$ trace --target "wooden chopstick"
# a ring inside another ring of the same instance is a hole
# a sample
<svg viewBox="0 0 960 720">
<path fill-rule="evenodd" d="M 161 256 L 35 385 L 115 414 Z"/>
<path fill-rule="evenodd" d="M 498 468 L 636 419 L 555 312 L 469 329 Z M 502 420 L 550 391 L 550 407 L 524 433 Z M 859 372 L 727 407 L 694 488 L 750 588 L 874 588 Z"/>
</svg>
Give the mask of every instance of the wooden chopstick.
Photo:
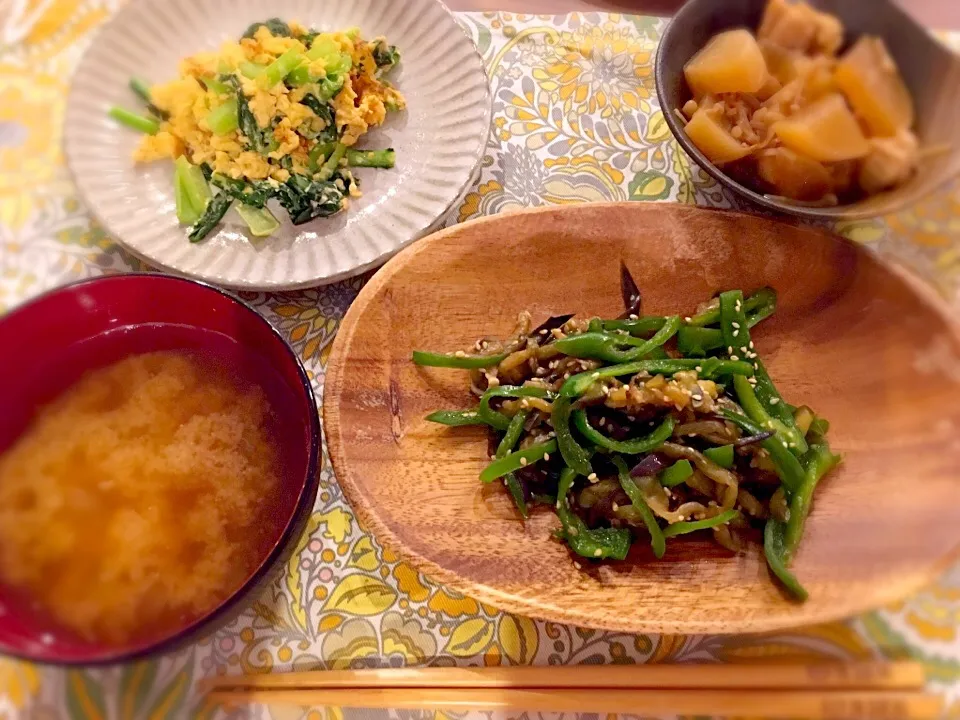
<svg viewBox="0 0 960 720">
<path fill-rule="evenodd" d="M 299 672 L 211 678 L 204 683 L 206 690 L 247 688 L 252 689 L 449 688 L 494 688 L 637 689 L 705 689 L 807 690 L 811 689 L 854 690 L 882 689 L 919 690 L 924 686 L 924 669 L 918 662 L 865 662 L 753 666 L 719 664 L 533 667 L 421 668 Z"/>
<path fill-rule="evenodd" d="M 802 718 L 809 720 L 937 720 L 943 711 L 942 698 L 915 692 L 891 691 L 819 691 L 719 690 L 552 689 L 482 688 L 367 688 L 333 689 L 318 688 L 298 690 L 264 689 L 216 689 L 209 698 L 228 705 L 254 703 L 367 708 L 382 708 L 461 711 L 474 709 L 555 712 L 581 711 L 603 713 L 670 713 L 716 715 L 745 715 L 776 719 Z"/>
</svg>

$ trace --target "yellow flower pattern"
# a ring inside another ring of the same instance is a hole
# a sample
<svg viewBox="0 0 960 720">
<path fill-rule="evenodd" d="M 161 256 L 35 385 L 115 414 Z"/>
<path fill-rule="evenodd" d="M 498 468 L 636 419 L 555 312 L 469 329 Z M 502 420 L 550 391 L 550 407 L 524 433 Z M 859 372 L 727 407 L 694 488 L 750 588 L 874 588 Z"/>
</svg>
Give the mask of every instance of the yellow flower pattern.
<svg viewBox="0 0 960 720">
<path fill-rule="evenodd" d="M 761 636 L 740 637 L 623 635 L 547 623 L 502 613 L 429 580 L 358 526 L 325 457 L 316 506 L 286 565 L 238 618 L 177 653 L 121 668 L 62 671 L 0 658 L 0 717 L 149 718 L 228 718 L 226 709 L 199 700 L 196 681 L 207 675 L 350 667 L 691 662 L 751 663 L 909 654 L 925 662 L 934 688 L 949 694 L 950 716 L 960 718 L 960 567 L 937 585 L 893 607 L 845 622 Z M 492 136 L 478 181 L 446 221 L 450 223 L 529 206 L 608 200 L 673 201 L 747 210 L 683 154 L 668 129 L 652 88 L 653 60 L 662 19 L 598 13 L 545 16 L 468 12 L 459 16 L 488 65 L 494 106 Z M 83 276 L 142 268 L 83 212 L 65 170 L 60 145 L 67 78 L 93 28 L 122 4 L 122 0 L 25 0 L 0 24 L 0 119 L 0 312 L 48 287 Z M 908 210 L 883 219 L 840 223 L 836 231 L 907 263 L 955 303 L 960 297 L 960 184 L 950 185 Z M 320 402 L 329 350 L 343 316 L 367 276 L 317 289 L 283 294 L 242 293 L 289 339 L 308 369 Z M 348 720 L 352 709 L 257 708 L 251 716 L 280 720 Z M 433 714 L 387 713 L 395 720 L 428 720 Z"/>
</svg>

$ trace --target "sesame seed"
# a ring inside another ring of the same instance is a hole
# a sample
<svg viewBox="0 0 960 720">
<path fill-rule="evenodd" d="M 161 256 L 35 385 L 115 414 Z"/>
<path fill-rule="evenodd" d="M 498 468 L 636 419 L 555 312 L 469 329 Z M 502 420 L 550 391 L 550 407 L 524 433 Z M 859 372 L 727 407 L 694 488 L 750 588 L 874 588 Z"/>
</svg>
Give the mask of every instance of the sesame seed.
<svg viewBox="0 0 960 720">
<path fill-rule="evenodd" d="M 545 461 L 549 461 L 550 457 L 550 455 L 549 453 L 545 453 L 543 457 L 544 462 Z"/>
<path fill-rule="evenodd" d="M 699 366 L 699 365 L 695 367 L 695 371 L 699 373 L 700 372 L 702 372 L 702 366 Z"/>
<path fill-rule="evenodd" d="M 522 399 L 521 402 L 521 407 L 526 408 L 530 407 L 529 406 L 529 401 L 526 399 Z"/>
<path fill-rule="evenodd" d="M 636 320 L 638 319 L 638 315 L 634 314 L 630 314 L 629 317 L 630 320 Z"/>
<path fill-rule="evenodd" d="M 588 480 L 592 482 L 596 482 L 598 481 L 598 477 L 596 473 L 594 472 L 593 472 L 588 475 Z"/>
<path fill-rule="evenodd" d="M 574 536 L 572 537 L 578 536 L 579 532 L 577 528 L 570 528 L 569 532 L 568 530 L 569 535 Z"/>
<path fill-rule="evenodd" d="M 570 373 L 569 372 L 565 372 L 563 375 L 564 380 L 565 379 L 569 379 L 570 375 Z"/>
<path fill-rule="evenodd" d="M 671 493 L 670 489 L 666 487 L 662 487 L 662 489 L 664 493 L 668 498 L 671 497 Z"/>
<path fill-rule="evenodd" d="M 595 372 L 590 376 L 595 379 L 600 377 L 600 373 L 599 372 Z"/>
<path fill-rule="evenodd" d="M 740 350 L 745 353 L 748 351 L 748 347 L 746 346 L 741 346 Z"/>
<path fill-rule="evenodd" d="M 771 405 L 775 405 L 779 402 L 779 398 L 774 397 L 769 400 L 769 404 Z"/>
<path fill-rule="evenodd" d="M 781 441 L 782 444 L 784 448 L 788 448 L 789 446 L 787 442 L 783 441 Z"/>
<path fill-rule="evenodd" d="M 497 459 L 496 455 L 491 454 L 490 457 L 489 455 L 490 460 L 495 460 Z"/>
<path fill-rule="evenodd" d="M 521 457 L 520 460 L 520 465 L 524 467 L 528 465 L 528 461 L 526 457 Z"/>
<path fill-rule="evenodd" d="M 732 346 L 728 346 L 727 349 L 728 353 L 732 353 L 733 352 L 733 348 Z"/>
<path fill-rule="evenodd" d="M 602 550 L 599 548 L 597 548 L 594 552 L 594 557 L 601 557 L 602 555 Z"/>
<path fill-rule="evenodd" d="M 685 520 L 685 516 L 683 515 L 678 515 L 678 519 L 679 521 L 683 521 Z"/>
<path fill-rule="evenodd" d="M 610 387 L 606 386 L 602 386 L 602 391 L 605 396 L 609 395 L 610 391 L 611 391 Z"/>
<path fill-rule="evenodd" d="M 732 337 L 737 337 L 739 334 L 739 330 L 734 330 L 732 334 L 734 336 Z"/>
<path fill-rule="evenodd" d="M 738 361 L 739 359 L 740 358 L 736 355 L 731 355 L 730 358 L 733 361 Z"/>
<path fill-rule="evenodd" d="M 465 357 L 466 353 L 462 350 L 458 350 L 453 354 L 457 357 Z"/>
<path fill-rule="evenodd" d="M 636 420 L 635 416 L 631 415 L 628 415 L 628 419 L 632 422 Z"/>
<path fill-rule="evenodd" d="M 754 349 L 755 346 L 753 341 L 750 341 L 749 346 L 752 349 Z"/>
<path fill-rule="evenodd" d="M 684 320 L 685 322 L 690 323 L 692 320 L 692 318 L 688 316 L 689 317 L 685 317 Z"/>
<path fill-rule="evenodd" d="M 736 329 L 738 329 L 740 328 L 740 324 L 737 322 L 731 322 L 731 326 Z"/>
<path fill-rule="evenodd" d="M 541 329 L 538 334 L 542 335 L 546 335 L 548 331 L 547 327 L 543 329 Z"/>
<path fill-rule="evenodd" d="M 612 509 L 615 513 L 619 508 L 619 506 L 618 504 L 614 502 L 612 505 Z"/>
<path fill-rule="evenodd" d="M 604 426 L 606 422 L 606 418 L 603 417 L 602 416 L 598 422 L 598 426 L 602 427 Z"/>
<path fill-rule="evenodd" d="M 582 565 L 578 562 L 574 561 L 573 566 L 578 570 L 582 569 Z"/>
</svg>

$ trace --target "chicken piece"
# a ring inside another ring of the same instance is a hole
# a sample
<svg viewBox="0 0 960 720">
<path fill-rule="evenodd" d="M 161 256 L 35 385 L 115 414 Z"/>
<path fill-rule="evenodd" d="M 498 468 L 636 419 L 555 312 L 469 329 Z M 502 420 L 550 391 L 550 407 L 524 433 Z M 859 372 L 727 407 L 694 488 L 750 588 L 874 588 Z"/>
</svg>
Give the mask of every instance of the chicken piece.
<svg viewBox="0 0 960 720">
<path fill-rule="evenodd" d="M 843 27 L 837 17 L 816 10 L 804 2 L 790 3 L 785 0 L 769 0 L 764 12 L 757 35 L 759 40 L 773 44 L 785 49 L 809 53 L 823 53 L 834 55 L 843 43 Z"/>
<path fill-rule="evenodd" d="M 904 182 L 912 175 L 917 166 L 919 154 L 919 145 L 916 137 L 910 130 L 902 130 L 896 135 L 891 137 L 869 138 L 870 151 L 861 163 L 858 180 L 861 188 L 869 194 L 891 188 Z"/>
</svg>

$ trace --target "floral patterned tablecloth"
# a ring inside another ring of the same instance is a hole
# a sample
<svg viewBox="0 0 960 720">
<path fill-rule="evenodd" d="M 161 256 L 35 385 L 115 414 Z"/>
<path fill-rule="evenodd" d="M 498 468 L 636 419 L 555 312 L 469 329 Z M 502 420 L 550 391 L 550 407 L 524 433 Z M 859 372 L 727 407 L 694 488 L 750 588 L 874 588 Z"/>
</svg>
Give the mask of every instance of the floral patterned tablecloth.
<svg viewBox="0 0 960 720">
<path fill-rule="evenodd" d="M 426 664 L 441 665 L 574 664 L 654 662 L 770 662 L 785 659 L 912 656 L 926 664 L 932 688 L 947 695 L 950 717 L 960 718 L 960 566 L 935 585 L 901 603 L 849 621 L 788 632 L 744 637 L 627 635 L 570 627 L 505 614 L 431 582 L 361 529 L 326 463 L 314 514 L 278 582 L 250 602 L 242 617 L 191 647 L 153 661 L 107 669 L 63 671 L 0 658 L 0 717 L 58 718 L 224 717 L 224 710 L 201 704 L 193 690 L 197 678 L 217 673 L 259 673 L 297 669 Z M 458 16 L 485 58 L 493 91 L 494 125 L 479 181 L 449 218 L 449 224 L 520 207 L 599 200 L 674 201 L 729 208 L 740 204 L 686 158 L 669 132 L 654 97 L 653 58 L 663 19 L 595 13 L 549 16 L 479 13 Z M 140 268 L 84 211 L 65 169 L 60 140 L 68 78 L 92 32 L 117 9 L 114 0 L 0 0 L 0 312 L 52 286 L 77 278 Z M 905 262 L 956 304 L 960 299 L 960 184 L 954 184 L 909 210 L 877 220 L 841 223 L 836 230 Z M 329 350 L 341 319 L 365 277 L 312 290 L 279 294 L 243 294 L 288 337 L 308 368 L 320 402 Z M 260 707 L 243 710 L 240 717 L 339 719 L 358 710 Z M 412 718 L 411 712 L 366 713 L 377 718 Z M 960 37 L 943 37 L 960 48 Z M 465 713 L 489 719 L 490 712 Z"/>
</svg>

